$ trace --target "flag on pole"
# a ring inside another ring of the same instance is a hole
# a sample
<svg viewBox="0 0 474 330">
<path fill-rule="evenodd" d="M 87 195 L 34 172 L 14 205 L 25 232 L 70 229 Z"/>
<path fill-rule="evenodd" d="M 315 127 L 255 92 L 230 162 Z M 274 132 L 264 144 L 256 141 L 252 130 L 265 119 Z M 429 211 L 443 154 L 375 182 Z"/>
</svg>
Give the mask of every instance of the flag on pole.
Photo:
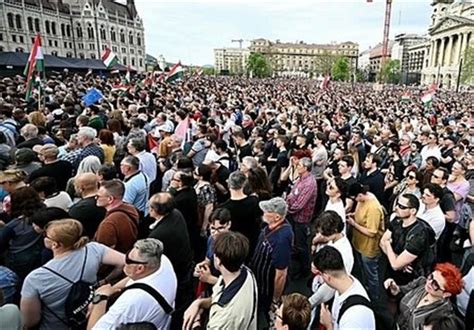
<svg viewBox="0 0 474 330">
<path fill-rule="evenodd" d="M 128 65 L 127 70 L 125 77 L 125 84 L 128 85 L 129 85 L 131 80 L 130 77 L 130 65 L 129 67 Z"/>
<path fill-rule="evenodd" d="M 433 100 L 434 92 L 428 91 L 428 92 L 424 94 L 421 98 L 421 100 L 424 104 L 425 106 L 429 105 L 432 101 Z"/>
<path fill-rule="evenodd" d="M 174 65 L 170 70 L 167 75 L 165 79 L 166 82 L 171 82 L 181 78 L 183 76 L 184 72 L 184 70 L 182 66 L 180 61 Z"/>
<path fill-rule="evenodd" d="M 111 69 L 113 67 L 118 63 L 118 59 L 116 54 L 112 52 L 110 48 L 107 47 L 104 51 L 101 57 L 104 64 L 107 68 L 107 69 Z"/>
<path fill-rule="evenodd" d="M 404 92 L 401 98 L 402 102 L 409 102 L 411 99 L 410 92 L 406 91 L 407 92 Z"/>
<path fill-rule="evenodd" d="M 329 84 L 330 78 L 329 74 L 328 76 L 327 74 L 322 81 L 320 85 L 320 89 L 327 89 Z"/>
<path fill-rule="evenodd" d="M 26 83 L 27 87 L 26 95 L 25 99 L 28 100 L 31 96 L 33 88 L 33 85 L 36 81 L 36 77 L 33 80 L 33 76 L 35 71 L 41 82 L 41 74 L 44 78 L 45 74 L 44 59 L 42 50 L 41 45 L 41 37 L 38 33 L 35 38 L 32 50 L 31 50 L 27 64 L 24 70 L 24 73 L 27 77 Z"/>
<path fill-rule="evenodd" d="M 111 74 L 118 74 L 121 72 L 117 69 L 115 70 L 110 71 Z"/>
<path fill-rule="evenodd" d="M 98 90 L 96 88 L 92 88 L 83 96 L 82 101 L 84 102 L 85 106 L 89 106 L 97 102 L 103 98 L 103 94 Z"/>
</svg>

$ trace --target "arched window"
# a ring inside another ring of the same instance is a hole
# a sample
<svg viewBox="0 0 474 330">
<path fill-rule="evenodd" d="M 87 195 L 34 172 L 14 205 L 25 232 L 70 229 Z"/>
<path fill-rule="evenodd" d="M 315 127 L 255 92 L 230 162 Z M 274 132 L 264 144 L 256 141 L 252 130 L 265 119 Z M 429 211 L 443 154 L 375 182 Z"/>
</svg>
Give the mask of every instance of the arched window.
<svg viewBox="0 0 474 330">
<path fill-rule="evenodd" d="M 94 30 L 91 24 L 89 23 L 88 27 L 87 28 L 88 38 L 90 39 L 94 39 Z"/>
<path fill-rule="evenodd" d="M 30 32 L 34 32 L 33 20 L 32 17 L 28 17 L 27 20 L 28 29 Z"/>
<path fill-rule="evenodd" d="M 51 30 L 53 35 L 56 35 L 56 24 L 57 23 L 53 22 L 51 24 Z"/>
<path fill-rule="evenodd" d="M 127 65 L 127 58 L 125 57 L 123 57 L 123 65 Z"/>
<path fill-rule="evenodd" d="M 123 29 L 121 29 L 120 32 L 120 42 L 125 43 L 125 34 Z"/>
<path fill-rule="evenodd" d="M 79 57 L 80 59 L 84 59 L 85 57 L 83 53 L 79 53 Z"/>
<path fill-rule="evenodd" d="M 0 47 L 0 52 L 3 52 L 4 50 L 4 49 L 1 45 Z"/>
<path fill-rule="evenodd" d="M 114 28 L 112 27 L 110 31 L 110 34 L 112 42 L 116 42 L 116 33 Z"/>
<path fill-rule="evenodd" d="M 92 53 L 90 55 L 91 59 L 96 59 L 96 54 Z"/>
<path fill-rule="evenodd" d="M 133 34 L 131 31 L 129 34 L 129 44 L 132 45 L 133 45 L 134 40 L 133 35 Z"/>
<path fill-rule="evenodd" d="M 67 58 L 72 58 L 72 53 L 71 52 L 67 52 L 66 55 Z"/>
<path fill-rule="evenodd" d="M 67 37 L 71 37 L 71 27 L 72 26 L 68 25 L 66 27 L 66 33 Z"/>
<path fill-rule="evenodd" d="M 50 32 L 50 23 L 49 21 L 45 21 L 45 29 L 47 34 L 50 34 L 51 30 Z"/>
<path fill-rule="evenodd" d="M 100 30 L 100 36 L 102 40 L 106 40 L 106 31 L 103 25 L 101 25 Z"/>
<path fill-rule="evenodd" d="M 35 26 L 35 30 L 36 32 L 40 32 L 41 31 L 40 26 L 40 20 L 37 18 L 35 18 L 34 22 Z"/>
<path fill-rule="evenodd" d="M 66 34 L 65 28 L 65 24 L 63 22 L 61 25 L 61 34 L 64 38 Z"/>
<path fill-rule="evenodd" d="M 9 28 L 13 29 L 14 27 L 14 17 L 12 13 L 8 13 L 7 16 L 8 24 Z"/>
<path fill-rule="evenodd" d="M 24 49 L 20 47 L 18 48 L 17 49 L 16 47 L 15 52 L 23 53 L 24 51 Z"/>
<path fill-rule="evenodd" d="M 137 45 L 140 46 L 141 46 L 141 39 L 140 34 L 137 34 Z"/>
<path fill-rule="evenodd" d="M 82 38 L 83 36 L 82 28 L 80 24 L 78 24 L 76 28 L 76 33 L 78 38 Z"/>
<path fill-rule="evenodd" d="M 16 16 L 16 25 L 17 29 L 22 29 L 22 19 L 20 15 L 18 13 Z"/>
<path fill-rule="evenodd" d="M 58 56 L 58 52 L 56 51 L 52 51 L 51 54 L 53 56 Z"/>
<path fill-rule="evenodd" d="M 131 65 L 134 66 L 135 66 L 135 58 L 132 58 L 131 61 Z"/>
</svg>

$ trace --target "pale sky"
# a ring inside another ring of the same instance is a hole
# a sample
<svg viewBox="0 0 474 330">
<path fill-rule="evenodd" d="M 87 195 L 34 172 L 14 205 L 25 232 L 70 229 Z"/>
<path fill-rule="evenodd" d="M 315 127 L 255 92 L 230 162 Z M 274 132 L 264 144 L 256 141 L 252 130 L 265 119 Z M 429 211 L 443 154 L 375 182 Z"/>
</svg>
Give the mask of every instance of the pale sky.
<svg viewBox="0 0 474 330">
<path fill-rule="evenodd" d="M 358 43 L 360 52 L 382 41 L 385 0 L 373 0 L 372 4 L 363 0 L 198 0 L 135 0 L 137 9 L 144 22 L 146 42 L 146 52 L 156 57 L 162 54 L 168 62 L 176 62 L 180 60 L 185 64 L 201 65 L 214 64 L 213 48 L 238 47 L 238 43 L 232 43 L 231 39 L 242 39 L 247 40 L 263 38 L 285 42 L 304 41 L 308 43 L 325 43 L 351 41 Z M 390 38 L 400 33 L 411 33 L 426 34 L 431 14 L 430 0 L 393 0 Z M 248 46 L 250 42 L 245 42 L 243 46 Z"/>
</svg>

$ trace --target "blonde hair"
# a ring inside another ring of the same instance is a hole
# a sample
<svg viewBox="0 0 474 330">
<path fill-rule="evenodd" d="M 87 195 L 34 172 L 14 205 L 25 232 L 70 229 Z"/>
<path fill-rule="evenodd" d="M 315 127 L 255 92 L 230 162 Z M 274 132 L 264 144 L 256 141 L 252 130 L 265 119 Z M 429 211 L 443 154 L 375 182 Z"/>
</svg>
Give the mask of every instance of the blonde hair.
<svg viewBox="0 0 474 330">
<path fill-rule="evenodd" d="M 46 125 L 46 118 L 43 113 L 42 113 L 38 111 L 33 111 L 35 112 L 31 112 L 28 116 L 28 119 L 30 123 L 38 127 L 39 126 L 45 127 Z"/>
<path fill-rule="evenodd" d="M 73 219 L 63 219 L 49 222 L 45 227 L 45 231 L 49 230 L 48 237 L 52 240 L 62 244 L 65 249 L 75 250 L 79 249 L 83 247 L 87 244 L 89 240 L 87 236 L 82 236 L 83 231 L 83 227 L 81 223 L 77 220 Z"/>
</svg>

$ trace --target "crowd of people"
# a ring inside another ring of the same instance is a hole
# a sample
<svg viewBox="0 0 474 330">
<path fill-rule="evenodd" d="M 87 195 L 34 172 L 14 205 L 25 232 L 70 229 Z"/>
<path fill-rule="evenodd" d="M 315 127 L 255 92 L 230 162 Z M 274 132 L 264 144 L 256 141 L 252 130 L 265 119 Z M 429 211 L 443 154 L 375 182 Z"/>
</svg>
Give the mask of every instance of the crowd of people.
<svg viewBox="0 0 474 330">
<path fill-rule="evenodd" d="M 254 79 L 194 76 L 174 83 L 152 82 L 135 77 L 126 91 L 114 88 L 116 79 L 65 72 L 49 78 L 41 91 L 25 103 L 21 76 L 0 79 L 0 197 L 2 204 L 0 227 L 0 329 L 296 329 L 470 329 L 474 328 L 474 93 L 438 90 L 432 104 L 420 103 L 423 88 L 334 83 L 323 89 L 310 79 Z M 101 90 L 105 98 L 87 107 L 81 99 L 93 87 Z"/>
</svg>

